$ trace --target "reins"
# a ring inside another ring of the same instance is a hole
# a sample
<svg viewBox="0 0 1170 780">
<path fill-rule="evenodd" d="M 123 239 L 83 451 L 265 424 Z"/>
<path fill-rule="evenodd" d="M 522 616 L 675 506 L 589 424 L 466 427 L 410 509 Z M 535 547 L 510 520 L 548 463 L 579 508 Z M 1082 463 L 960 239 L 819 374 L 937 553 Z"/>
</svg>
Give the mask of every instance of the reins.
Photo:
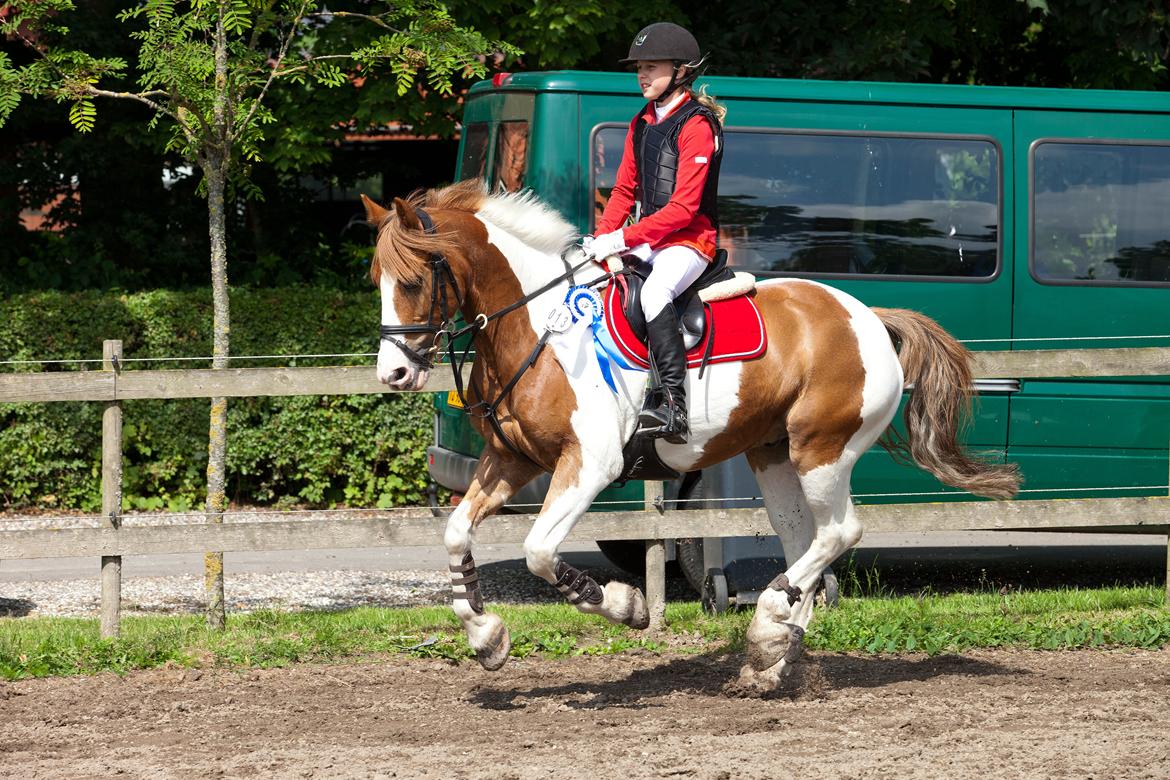
<svg viewBox="0 0 1170 780">
<path fill-rule="evenodd" d="M 571 265 L 566 256 L 568 249 L 560 256 L 566 271 L 535 291 L 490 314 L 479 314 L 468 324 L 457 330 L 453 327 L 454 312 L 448 310 L 447 284 L 454 289 L 458 312 L 464 301 L 453 272 L 445 256 L 440 252 L 431 253 L 429 260 L 432 274 L 431 303 L 426 324 L 389 326 L 380 326 L 380 336 L 401 349 L 412 363 L 429 370 L 435 366 L 435 355 L 443 350 L 442 339 L 446 334 L 446 352 L 452 369 L 457 395 L 465 412 L 487 419 L 493 430 L 513 453 L 530 460 L 505 433 L 498 417 L 498 409 L 527 370 L 535 363 L 551 335 L 551 331 L 546 328 L 536 345 L 493 402 L 488 402 L 474 381 L 469 376 L 470 388 L 480 400 L 474 404 L 468 404 L 463 383 L 462 370 L 468 359 L 473 339 L 469 339 L 461 354 L 457 357 L 454 342 L 463 336 L 484 330 L 490 322 L 517 310 L 565 281 L 575 284 L 575 273 L 594 260 L 588 256 L 576 265 Z M 424 352 L 415 349 L 395 336 L 409 333 L 434 334 L 434 343 Z M 415 208 L 425 233 L 432 234 L 436 231 L 433 221 L 422 208 Z M 605 282 L 624 273 L 624 270 L 603 275 L 594 284 Z M 434 324 L 435 305 L 439 306 L 441 321 Z"/>
</svg>

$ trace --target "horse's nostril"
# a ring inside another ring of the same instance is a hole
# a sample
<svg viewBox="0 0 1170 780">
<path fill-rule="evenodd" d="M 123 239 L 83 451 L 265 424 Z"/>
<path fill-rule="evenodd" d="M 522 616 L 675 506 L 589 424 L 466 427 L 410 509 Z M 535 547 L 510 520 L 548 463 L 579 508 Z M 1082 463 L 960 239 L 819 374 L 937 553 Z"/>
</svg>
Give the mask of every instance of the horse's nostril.
<svg viewBox="0 0 1170 780">
<path fill-rule="evenodd" d="M 395 383 L 402 381 L 407 375 L 407 369 L 404 367 L 400 367 L 391 372 L 390 377 L 389 375 L 390 382 Z"/>
</svg>

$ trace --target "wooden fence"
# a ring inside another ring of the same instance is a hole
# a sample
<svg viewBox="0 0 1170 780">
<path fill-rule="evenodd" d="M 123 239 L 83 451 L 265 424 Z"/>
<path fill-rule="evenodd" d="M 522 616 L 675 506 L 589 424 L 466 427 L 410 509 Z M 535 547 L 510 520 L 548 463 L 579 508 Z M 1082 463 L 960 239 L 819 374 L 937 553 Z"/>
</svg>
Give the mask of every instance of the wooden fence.
<svg viewBox="0 0 1170 780">
<path fill-rule="evenodd" d="M 238 513 L 227 512 L 224 524 L 121 526 L 121 403 L 128 400 L 227 397 L 395 393 L 377 381 L 372 367 L 151 370 L 120 370 L 120 341 L 106 341 L 102 371 L 0 374 L 0 402 L 103 401 L 102 527 L 0 532 L 0 559 L 102 556 L 102 636 L 117 635 L 120 617 L 121 555 L 219 551 L 248 551 L 390 546 L 442 545 L 445 520 L 426 514 L 404 517 L 397 511 L 360 519 L 336 517 L 308 521 L 248 522 Z M 1170 534 L 1170 497 L 1152 497 L 865 505 L 856 508 L 868 532 L 916 532 L 970 530 L 1040 530 L 1119 531 Z M 647 596 L 652 615 L 660 621 L 664 609 L 665 563 L 664 540 L 672 538 L 772 535 L 765 509 L 661 510 L 661 483 L 647 483 L 646 506 L 642 511 L 590 512 L 577 524 L 569 539 L 647 540 Z M 1108 376 L 1170 376 L 1170 348 L 1129 348 L 1125 349 L 1053 350 L 975 353 L 977 378 L 1038 378 Z M 476 531 L 477 543 L 522 543 L 535 516 L 509 515 L 494 518 Z M 421 393 L 455 389 L 450 368 L 438 367 Z M 1167 598 L 1170 602 L 1170 540 L 1167 536 Z"/>
</svg>

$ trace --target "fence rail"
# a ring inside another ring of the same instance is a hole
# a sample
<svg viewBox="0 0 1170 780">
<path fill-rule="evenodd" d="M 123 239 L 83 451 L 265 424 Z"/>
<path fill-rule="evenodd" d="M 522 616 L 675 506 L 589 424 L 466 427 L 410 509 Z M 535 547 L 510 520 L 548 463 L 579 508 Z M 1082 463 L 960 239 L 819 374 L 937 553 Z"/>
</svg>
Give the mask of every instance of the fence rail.
<svg viewBox="0 0 1170 780">
<path fill-rule="evenodd" d="M 78 401 L 108 402 L 151 399 L 351 394 L 378 394 L 398 392 L 378 382 L 372 366 L 347 366 L 343 367 L 282 367 L 274 368 L 69 371 L 37 373 L 0 373 L 0 403 Z M 1144 347 L 1140 348 L 1000 351 L 975 352 L 975 378 L 1055 378 L 1101 376 L 1170 376 L 1170 347 Z M 441 364 L 433 370 L 423 392 L 441 392 L 455 389 L 451 367 Z"/>
<path fill-rule="evenodd" d="M 220 551 L 254 551 L 442 545 L 445 520 L 430 515 L 250 522 L 232 522 L 229 511 L 225 523 L 11 531 L 0 535 L 0 559 L 134 555 Z M 1138 497 L 1130 498 L 1046 500 L 995 504 L 995 514 L 987 511 L 987 503 L 866 505 L 855 508 L 867 532 L 919 532 L 973 530 L 1082 530 L 1147 533 L 1170 532 L 1170 497 Z M 568 540 L 632 540 L 732 536 L 770 536 L 773 532 L 764 508 L 651 511 L 590 512 L 576 524 Z M 476 529 L 477 544 L 522 543 L 536 515 L 495 515 Z"/>
<path fill-rule="evenodd" d="M 162 553 L 433 545 L 442 544 L 444 522 L 429 515 L 318 519 L 313 521 L 233 522 L 202 524 L 122 527 L 118 515 L 120 505 L 121 401 L 148 399 L 395 393 L 377 381 L 373 367 L 113 370 L 121 342 L 105 342 L 105 371 L 0 373 L 0 403 L 78 401 L 104 402 L 107 406 L 103 431 L 103 527 L 0 532 L 0 559 L 55 557 L 102 556 L 103 636 L 117 635 L 121 555 Z M 1040 530 L 1118 531 L 1170 534 L 1170 497 L 1116 498 L 866 505 L 857 507 L 860 519 L 869 531 Z M 772 535 L 764 509 L 697 509 L 658 511 L 648 499 L 646 510 L 590 513 L 578 523 L 569 539 L 647 540 L 647 591 L 652 615 L 662 615 L 665 567 L 661 540 L 670 538 Z M 1013 379 L 1112 376 L 1170 376 L 1170 347 L 993 351 L 975 353 L 975 377 Z M 535 515 L 509 515 L 492 518 L 475 532 L 478 543 L 515 543 L 523 540 Z M 440 392 L 455 389 L 450 367 L 438 366 L 421 392 Z M 1170 602 L 1170 540 L 1168 536 L 1167 597 Z M 647 482 L 648 495 L 662 486 Z"/>
</svg>

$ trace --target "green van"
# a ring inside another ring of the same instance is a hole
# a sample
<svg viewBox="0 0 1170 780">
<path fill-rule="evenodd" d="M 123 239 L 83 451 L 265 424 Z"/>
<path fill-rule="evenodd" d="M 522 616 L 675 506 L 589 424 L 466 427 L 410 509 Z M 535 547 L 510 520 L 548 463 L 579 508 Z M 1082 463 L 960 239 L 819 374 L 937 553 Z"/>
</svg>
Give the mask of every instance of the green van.
<svg viewBox="0 0 1170 780">
<path fill-rule="evenodd" d="M 1170 95 L 1154 93 L 712 77 L 699 81 L 728 108 L 720 191 L 720 241 L 732 264 L 757 275 L 811 277 L 844 289 L 870 305 L 913 309 L 926 313 L 974 350 L 1170 346 Z M 979 381 L 979 405 L 965 440 L 975 448 L 1019 464 L 1025 477 L 1023 498 L 1164 495 L 1170 470 L 1170 377 Z M 644 104 L 632 74 L 565 72 L 505 74 L 472 87 L 466 103 L 456 178 L 484 177 L 493 187 L 532 189 L 586 233 L 591 232 L 613 183 L 629 121 Z M 864 456 L 854 473 L 853 489 L 858 502 L 970 500 L 912 466 L 899 465 L 877 448 Z M 450 398 L 438 396 L 430 461 L 433 480 L 457 493 L 467 489 L 481 442 Z M 702 476 L 702 495 L 734 506 L 758 505 L 753 479 L 741 458 Z M 641 506 L 642 486 L 610 487 L 595 507 Z M 601 545 L 616 562 L 636 561 L 637 546 Z M 722 556 L 730 560 L 780 554 L 754 545 Z M 515 498 L 522 512 L 541 502 L 542 484 Z"/>
</svg>

